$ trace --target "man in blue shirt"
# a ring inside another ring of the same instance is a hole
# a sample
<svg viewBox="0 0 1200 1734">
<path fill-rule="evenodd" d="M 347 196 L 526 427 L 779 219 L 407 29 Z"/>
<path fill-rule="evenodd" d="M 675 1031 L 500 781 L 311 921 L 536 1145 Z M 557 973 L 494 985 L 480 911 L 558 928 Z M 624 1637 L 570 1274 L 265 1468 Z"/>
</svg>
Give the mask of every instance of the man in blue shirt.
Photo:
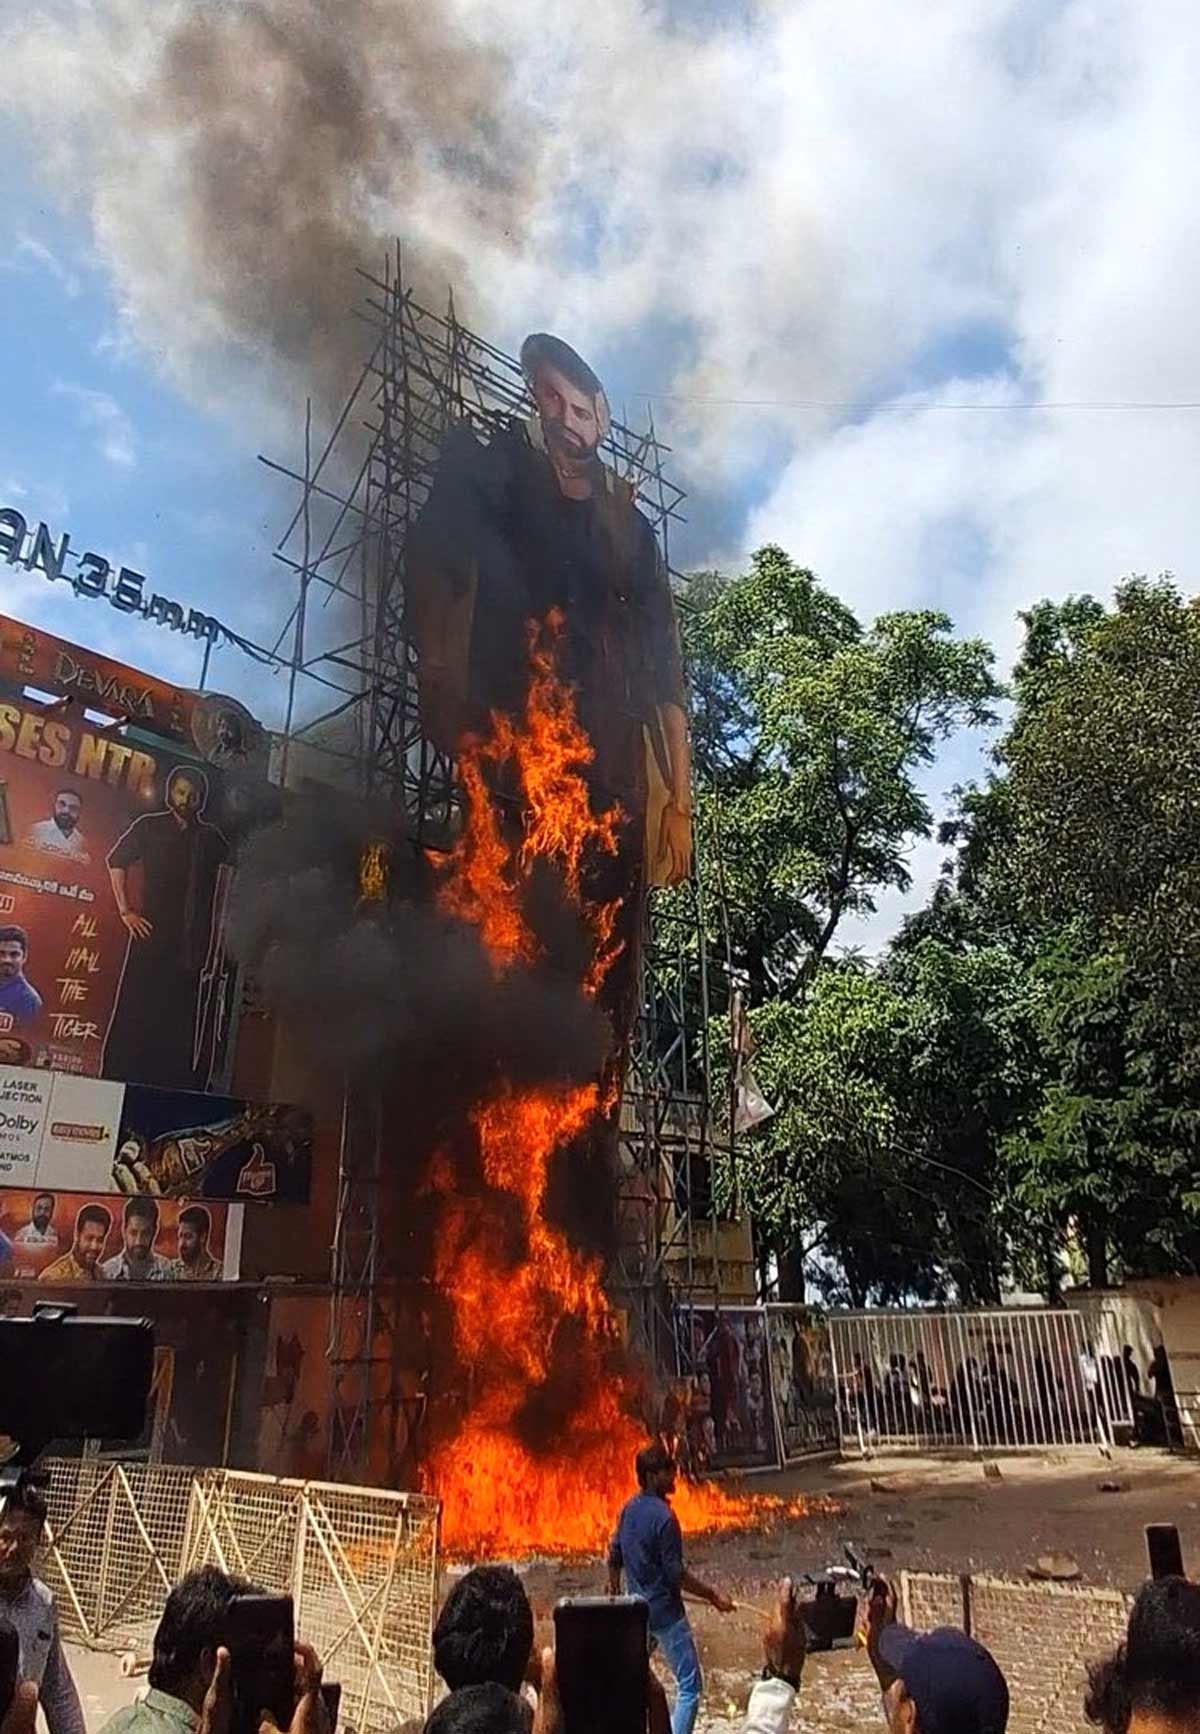
<svg viewBox="0 0 1200 1734">
<path fill-rule="evenodd" d="M 42 1009 L 41 997 L 27 980 L 24 973 L 28 955 L 28 939 L 24 928 L 14 925 L 0 927 L 0 1013 L 8 1013 L 8 1019 L 0 1021 L 6 1029 L 35 1017 Z"/>
<path fill-rule="evenodd" d="M 681 1530 L 667 1500 L 675 1488 L 676 1472 L 672 1456 L 660 1441 L 639 1452 L 636 1463 L 640 1492 L 626 1504 L 620 1515 L 608 1558 L 609 1594 L 620 1595 L 623 1572 L 628 1593 L 643 1598 L 649 1605 L 649 1628 L 677 1681 L 677 1696 L 672 1715 L 672 1734 L 694 1734 L 703 1684 L 694 1638 L 683 1603 L 683 1591 L 725 1613 L 732 1613 L 734 1604 L 699 1580 L 684 1564 Z"/>
</svg>

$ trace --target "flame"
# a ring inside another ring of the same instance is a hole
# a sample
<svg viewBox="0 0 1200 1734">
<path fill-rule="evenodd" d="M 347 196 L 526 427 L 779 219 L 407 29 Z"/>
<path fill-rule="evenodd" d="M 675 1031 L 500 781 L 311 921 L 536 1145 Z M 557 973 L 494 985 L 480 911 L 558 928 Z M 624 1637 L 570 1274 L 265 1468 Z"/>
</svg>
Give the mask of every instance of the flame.
<svg viewBox="0 0 1200 1734">
<path fill-rule="evenodd" d="M 390 852 L 387 844 L 379 840 L 373 840 L 364 845 L 359 861 L 359 893 L 361 903 L 381 902 L 385 899 L 387 891 Z"/>
<path fill-rule="evenodd" d="M 629 1490 L 635 1455 L 647 1437 L 634 1415 L 636 1380 L 621 1349 L 619 1325 L 603 1290 L 599 1262 L 573 1247 L 544 1212 L 552 1158 L 612 1106 L 613 1088 L 598 1081 L 577 1086 L 499 1087 L 470 1112 L 485 1191 L 461 1184 L 453 1154 L 440 1150 L 428 1165 L 427 1185 L 439 1205 L 433 1281 L 450 1308 L 454 1348 L 470 1379 L 467 1412 L 452 1436 L 436 1444 L 424 1467 L 425 1484 L 443 1498 L 445 1544 L 452 1553 L 471 1556 L 595 1551 L 606 1544 L 617 1508 Z M 585 774 L 594 752 L 575 715 L 572 691 L 554 672 L 563 619 L 556 613 L 529 631 L 531 679 L 520 723 L 494 713 L 490 735 L 465 740 L 458 755 L 466 818 L 462 836 L 444 867 L 438 902 L 444 912 L 475 926 L 497 974 L 537 961 L 540 946 L 523 910 L 523 891 L 536 861 L 551 864 L 591 935 L 591 954 L 578 991 L 594 998 L 622 947 L 615 935 L 620 903 L 589 903 L 583 873 L 590 854 L 615 854 L 624 817 L 619 808 L 593 813 Z M 792 1513 L 796 1502 L 739 1499 L 708 1485 L 681 1484 L 675 1500 L 684 1529 L 726 1528 Z M 521 826 L 506 828 L 490 790 L 501 780 L 520 802 Z"/>
</svg>

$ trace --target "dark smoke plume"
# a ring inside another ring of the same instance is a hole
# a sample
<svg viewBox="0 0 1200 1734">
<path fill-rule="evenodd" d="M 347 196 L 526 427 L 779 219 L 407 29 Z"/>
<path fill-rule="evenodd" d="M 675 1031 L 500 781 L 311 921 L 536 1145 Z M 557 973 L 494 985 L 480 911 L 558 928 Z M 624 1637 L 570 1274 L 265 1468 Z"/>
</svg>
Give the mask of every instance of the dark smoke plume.
<svg viewBox="0 0 1200 1734">
<path fill-rule="evenodd" d="M 582 1082 L 600 1072 L 610 1040 L 607 1022 L 572 981 L 535 970 L 514 970 L 498 979 L 472 928 L 441 917 L 432 905 L 427 871 L 415 856 L 394 856 L 399 896 L 378 920 L 357 907 L 357 867 L 362 846 L 373 833 L 365 819 L 334 808 L 323 798 L 297 802 L 285 820 L 259 831 L 242 849 L 229 921 L 230 950 L 252 970 L 267 1003 L 315 1062 L 378 1081 L 382 1065 L 389 1088 L 427 1093 L 433 1085 L 448 1111 L 479 1101 L 506 1078 L 514 1087 L 551 1082 Z"/>
<path fill-rule="evenodd" d="M 205 398 L 229 393 L 212 379 L 232 350 L 254 369 L 264 364 L 293 399 L 312 390 L 326 408 L 342 401 L 363 358 L 364 333 L 350 312 L 365 292 L 355 268 L 379 272 L 397 236 L 406 246 L 406 271 L 418 293 L 441 304 L 448 287 L 469 288 L 468 256 L 474 247 L 515 241 L 534 185 L 529 140 L 536 135 L 511 100 L 506 62 L 498 52 L 470 38 L 436 0 L 306 0 L 98 0 L 23 19 L 0 36 L 10 74 L 0 106 L 17 109 L 40 144 L 39 159 L 88 210 L 97 243 L 113 272 L 128 334 L 154 351 L 162 366 Z"/>
</svg>

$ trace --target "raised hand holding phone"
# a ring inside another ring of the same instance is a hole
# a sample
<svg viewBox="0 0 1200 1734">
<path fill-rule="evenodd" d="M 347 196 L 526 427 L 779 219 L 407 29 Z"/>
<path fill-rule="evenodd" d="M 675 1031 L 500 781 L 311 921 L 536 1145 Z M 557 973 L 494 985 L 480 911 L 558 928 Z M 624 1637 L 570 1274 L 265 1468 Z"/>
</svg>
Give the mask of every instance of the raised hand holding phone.
<svg viewBox="0 0 1200 1734">
<path fill-rule="evenodd" d="M 650 1704 L 649 1609 L 641 1597 L 567 1597 L 555 1607 L 554 1693 L 560 1706 L 561 1721 L 559 1734 L 647 1734 Z"/>
</svg>

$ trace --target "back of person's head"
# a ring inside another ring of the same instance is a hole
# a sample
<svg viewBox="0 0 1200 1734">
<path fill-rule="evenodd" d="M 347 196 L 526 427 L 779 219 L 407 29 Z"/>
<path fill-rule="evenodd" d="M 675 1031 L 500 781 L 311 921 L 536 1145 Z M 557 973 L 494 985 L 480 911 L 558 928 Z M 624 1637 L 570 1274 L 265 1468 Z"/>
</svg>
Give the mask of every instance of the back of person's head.
<svg viewBox="0 0 1200 1734">
<path fill-rule="evenodd" d="M 502 1566 L 478 1566 L 469 1571 L 454 1588 L 442 1608 L 433 1633 L 434 1666 L 453 1694 L 462 1688 L 493 1682 L 516 1693 L 525 1678 L 533 1643 L 534 1625 L 531 1606 L 521 1581 L 511 1568 Z"/>
<path fill-rule="evenodd" d="M 532 1709 L 528 1702 L 495 1681 L 465 1686 L 453 1692 L 436 1707 L 426 1722 L 424 1734 L 529 1734 L 532 1727 Z"/>
<path fill-rule="evenodd" d="M 885 1627 L 879 1639 L 879 1654 L 898 1679 L 886 1698 L 891 1734 L 1006 1734 L 1010 1705 L 1008 1686 L 1003 1674 L 989 1651 L 957 1628 L 944 1628 L 920 1635 L 898 1624 Z"/>
<path fill-rule="evenodd" d="M 1085 1706 L 1088 1718 L 1110 1734 L 1126 1734 L 1134 1717 L 1143 1716 L 1187 1731 L 1200 1731 L 1200 1585 L 1176 1577 L 1147 1583 L 1139 1595 L 1130 1616 L 1126 1639 L 1111 1658 L 1089 1669 L 1089 1688 Z"/>
<path fill-rule="evenodd" d="M 225 1574 L 214 1566 L 205 1566 L 185 1576 L 170 1592 L 153 1642 L 153 1655 L 148 1677 L 151 1688 L 185 1699 L 199 1669 L 212 1666 L 211 1656 L 225 1640 L 228 1606 L 235 1596 L 258 1593 L 248 1581 Z"/>
<path fill-rule="evenodd" d="M 660 1441 L 655 1441 L 639 1451 L 636 1460 L 636 1472 L 639 1485 L 645 1489 L 656 1476 L 669 1472 L 673 1465 L 671 1454 L 665 1445 Z"/>
</svg>

